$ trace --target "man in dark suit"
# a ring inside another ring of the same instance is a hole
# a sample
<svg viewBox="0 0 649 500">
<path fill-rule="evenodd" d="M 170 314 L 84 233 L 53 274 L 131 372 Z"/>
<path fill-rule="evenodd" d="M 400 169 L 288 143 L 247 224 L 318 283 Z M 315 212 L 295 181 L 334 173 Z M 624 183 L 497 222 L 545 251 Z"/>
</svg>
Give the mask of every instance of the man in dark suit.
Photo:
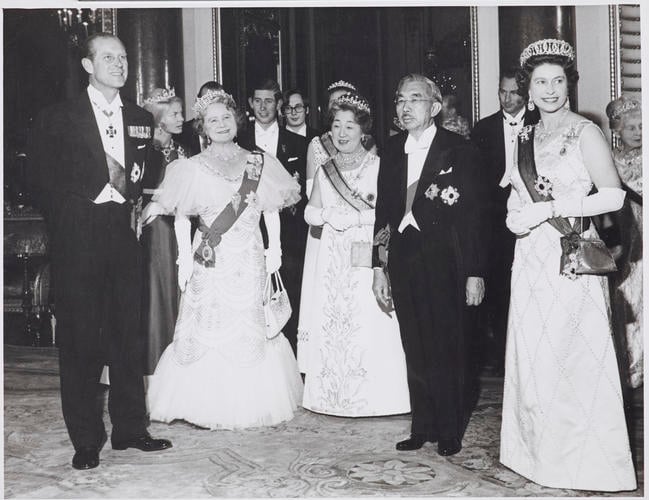
<svg viewBox="0 0 649 500">
<path fill-rule="evenodd" d="M 308 100 L 300 89 L 292 89 L 283 93 L 283 105 L 281 109 L 285 120 L 285 128 L 290 131 L 306 138 L 308 145 L 314 136 L 319 135 L 318 130 L 308 125 L 306 119 L 310 112 L 310 108 Z"/>
<path fill-rule="evenodd" d="M 200 137 L 194 126 L 196 118 L 183 122 L 182 132 L 173 137 L 186 149 L 187 156 L 192 156 L 201 152 L 207 146 L 203 141 L 207 140 Z M 197 97 L 199 98 L 206 94 L 210 90 L 220 90 L 224 87 L 219 83 L 215 81 L 206 81 L 200 88 Z M 186 110 L 193 103 L 185 103 Z"/>
<path fill-rule="evenodd" d="M 301 190 L 301 200 L 296 204 L 280 211 L 282 258 L 282 275 L 292 307 L 292 315 L 283 331 L 295 353 L 297 349 L 297 330 L 302 276 L 308 226 L 304 220 L 304 209 L 307 203 L 306 190 L 306 157 L 307 143 L 305 138 L 278 126 L 277 118 L 278 110 L 282 104 L 282 95 L 278 84 L 274 80 L 266 79 L 252 88 L 248 102 L 254 113 L 255 122 L 238 136 L 238 144 L 245 149 L 258 148 L 273 155 L 282 163 L 286 170 L 298 180 Z"/>
<path fill-rule="evenodd" d="M 507 201 L 511 187 L 502 188 L 499 184 L 508 166 L 514 159 L 514 151 L 517 136 L 522 127 L 539 121 L 538 111 L 530 111 L 526 109 L 525 98 L 518 93 L 518 85 L 516 81 L 517 68 L 510 68 L 501 73 L 498 93 L 501 110 L 479 121 L 475 126 L 472 133 L 472 140 L 482 153 L 483 175 L 485 181 L 486 211 L 485 223 L 487 227 L 487 259 L 489 264 L 485 278 L 487 291 L 481 313 L 480 324 L 488 329 L 477 333 L 482 337 L 485 333 L 491 345 L 483 346 L 481 339 L 476 339 L 477 350 L 490 359 L 478 361 L 490 364 L 495 375 L 502 376 L 504 372 L 505 345 L 510 294 L 511 269 L 515 242 L 515 235 L 508 230 L 505 224 Z"/>
<path fill-rule="evenodd" d="M 484 296 L 483 267 L 480 231 L 482 203 L 477 174 L 477 152 L 463 137 L 435 126 L 433 118 L 440 112 L 442 98 L 438 86 L 422 75 L 410 74 L 401 79 L 396 94 L 396 113 L 405 130 L 388 139 L 381 160 L 378 180 L 375 231 L 375 243 L 379 243 L 389 232 L 387 272 L 382 266 L 378 244 L 373 254 L 374 277 L 373 290 L 380 305 L 388 309 L 393 301 L 399 322 L 406 359 L 412 413 L 411 436 L 397 444 L 397 450 L 416 450 L 426 442 L 438 442 L 438 454 L 445 456 L 459 452 L 467 420 L 464 379 L 465 362 L 464 337 L 466 306 L 477 306 Z"/>
<path fill-rule="evenodd" d="M 121 41 L 113 35 L 102 33 L 89 37 L 82 51 L 82 66 L 89 75 L 89 87 L 78 98 L 43 110 L 36 119 L 32 139 L 32 178 L 46 216 L 49 229 L 60 363 L 60 378 L 63 416 L 75 451 L 72 463 L 76 469 L 90 469 L 99 465 L 99 452 L 107 437 L 103 421 L 103 407 L 97 404 L 100 376 L 104 365 L 108 365 L 110 382 L 109 412 L 112 423 L 111 441 L 113 449 L 136 448 L 145 451 L 156 451 L 171 447 L 171 442 L 163 439 L 153 439 L 147 431 L 140 330 L 141 270 L 140 246 L 130 223 L 131 208 L 141 193 L 141 180 L 152 139 L 152 117 L 148 112 L 120 98 L 119 91 L 126 81 L 128 70 L 126 51 Z"/>
</svg>

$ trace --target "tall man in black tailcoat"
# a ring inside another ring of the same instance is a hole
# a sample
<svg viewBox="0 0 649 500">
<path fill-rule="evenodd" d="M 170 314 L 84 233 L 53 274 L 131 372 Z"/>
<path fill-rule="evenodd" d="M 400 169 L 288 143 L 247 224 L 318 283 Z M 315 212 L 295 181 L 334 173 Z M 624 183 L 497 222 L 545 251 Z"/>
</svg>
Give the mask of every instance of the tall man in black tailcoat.
<svg viewBox="0 0 649 500">
<path fill-rule="evenodd" d="M 267 79 L 257 84 L 251 90 L 248 102 L 254 113 L 255 121 L 244 131 L 239 134 L 237 141 L 240 146 L 249 150 L 256 147 L 274 156 L 281 162 L 285 169 L 297 179 L 300 185 L 301 200 L 295 205 L 285 208 L 280 212 L 282 260 L 281 274 L 288 293 L 292 308 L 292 316 L 282 331 L 289 341 L 295 354 L 297 347 L 297 329 L 304 258 L 308 226 L 304 220 L 304 209 L 308 200 L 306 196 L 306 161 L 307 141 L 304 137 L 280 127 L 277 120 L 278 112 L 282 105 L 282 95 L 279 85 L 273 80 Z"/>
<path fill-rule="evenodd" d="M 137 448 L 143 451 L 154 451 L 172 447 L 168 440 L 152 438 L 147 431 L 140 330 L 141 272 L 140 246 L 130 223 L 131 207 L 141 192 L 141 181 L 152 138 L 152 117 L 148 112 L 120 98 L 119 91 L 127 79 L 128 65 L 124 44 L 114 35 L 102 33 L 90 37 L 82 49 L 82 66 L 89 75 L 89 86 L 78 98 L 43 110 L 36 119 L 32 138 L 31 175 L 49 226 L 60 363 L 60 377 L 63 416 L 75 451 L 72 463 L 76 469 L 89 469 L 99 466 L 99 452 L 107 437 L 103 420 L 103 408 L 97 404 L 100 377 L 104 364 L 109 366 L 110 387 L 108 407 L 112 424 L 111 442 L 113 449 Z"/>
<path fill-rule="evenodd" d="M 396 444 L 398 450 L 418 450 L 426 441 L 438 442 L 438 454 L 446 456 L 459 452 L 466 422 L 464 370 L 465 366 L 464 338 L 466 305 L 479 305 L 484 295 L 483 267 L 480 230 L 482 203 L 480 196 L 476 151 L 463 137 L 435 126 L 434 118 L 441 110 L 441 92 L 432 81 L 422 75 L 410 74 L 401 79 L 396 94 L 397 115 L 405 130 L 389 139 L 381 158 L 378 182 L 375 231 L 375 244 L 389 231 L 387 276 L 376 245 L 373 255 L 374 277 L 373 290 L 379 304 L 389 308 L 392 300 L 399 322 L 406 359 L 412 414 L 411 437 Z"/>
<path fill-rule="evenodd" d="M 500 182 L 509 164 L 513 162 L 516 139 L 522 127 L 539 122 L 538 111 L 530 111 L 526 109 L 525 97 L 519 94 L 516 79 L 517 68 L 511 68 L 503 71 L 500 76 L 498 94 L 501 110 L 480 120 L 474 127 L 471 138 L 482 154 L 482 166 L 486 192 L 485 221 L 488 237 L 486 241 L 489 266 L 486 271 L 486 294 L 480 323 L 487 327 L 491 345 L 484 349 L 478 348 L 491 359 L 485 360 L 492 365 L 495 375 L 502 376 L 504 372 L 505 345 L 510 294 L 511 268 L 514 254 L 515 236 L 505 225 L 506 207 L 511 187 L 501 188 Z"/>
</svg>

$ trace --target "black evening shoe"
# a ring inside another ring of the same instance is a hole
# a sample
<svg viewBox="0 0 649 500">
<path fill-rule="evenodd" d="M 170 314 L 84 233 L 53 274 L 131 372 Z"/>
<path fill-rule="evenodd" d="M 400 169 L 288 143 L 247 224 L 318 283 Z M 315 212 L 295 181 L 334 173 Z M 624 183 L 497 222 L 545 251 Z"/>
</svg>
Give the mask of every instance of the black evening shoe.
<svg viewBox="0 0 649 500">
<path fill-rule="evenodd" d="M 459 452 L 462 448 L 460 439 L 456 438 L 452 438 L 450 439 L 440 439 L 438 443 L 438 454 L 442 456 L 450 456 L 455 454 Z"/>
<path fill-rule="evenodd" d="M 75 469 L 82 470 L 86 470 L 96 468 L 99 464 L 99 452 L 97 447 L 92 446 L 90 447 L 82 447 L 76 451 L 72 460 L 72 465 Z"/>
<path fill-rule="evenodd" d="M 411 435 L 408 439 L 401 441 L 396 444 L 396 449 L 400 451 L 409 451 L 416 450 L 421 448 L 425 442 L 425 439 L 419 436 Z"/>
<path fill-rule="evenodd" d="M 112 441 L 112 448 L 115 450 L 124 450 L 128 448 L 135 448 L 147 452 L 164 450 L 172 447 L 172 443 L 168 440 L 164 439 L 154 439 L 147 433 L 142 436 L 122 441 Z"/>
</svg>

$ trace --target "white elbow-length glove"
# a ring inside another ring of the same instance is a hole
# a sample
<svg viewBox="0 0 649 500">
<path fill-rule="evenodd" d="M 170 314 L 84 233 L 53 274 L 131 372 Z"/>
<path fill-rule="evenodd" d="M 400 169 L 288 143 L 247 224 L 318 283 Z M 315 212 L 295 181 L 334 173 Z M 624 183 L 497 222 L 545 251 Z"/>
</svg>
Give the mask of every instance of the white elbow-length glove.
<svg viewBox="0 0 649 500">
<path fill-rule="evenodd" d="M 610 187 L 603 187 L 598 189 L 598 192 L 587 196 L 581 199 L 558 199 L 554 201 L 555 215 L 563 217 L 585 217 L 592 216 L 619 210 L 623 205 L 626 193 L 623 189 Z"/>
<path fill-rule="evenodd" d="M 178 257 L 177 261 L 178 267 L 178 284 L 181 291 L 185 290 L 186 285 L 190 279 L 193 272 L 193 264 L 194 260 L 191 245 L 191 239 L 190 220 L 185 216 L 176 216 L 174 222 L 174 227 L 176 239 L 178 247 Z"/>
<path fill-rule="evenodd" d="M 282 254 L 280 236 L 280 230 L 281 226 L 278 211 L 264 213 L 264 218 L 268 236 L 268 247 L 265 251 L 266 269 L 268 273 L 273 273 L 279 270 L 282 264 Z"/>
</svg>

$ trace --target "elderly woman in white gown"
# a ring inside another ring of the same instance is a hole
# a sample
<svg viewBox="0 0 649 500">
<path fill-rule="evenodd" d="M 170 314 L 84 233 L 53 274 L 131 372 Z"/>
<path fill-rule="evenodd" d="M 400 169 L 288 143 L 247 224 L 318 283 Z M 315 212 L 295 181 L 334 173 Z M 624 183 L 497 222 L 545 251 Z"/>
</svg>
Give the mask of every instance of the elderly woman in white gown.
<svg viewBox="0 0 649 500">
<path fill-rule="evenodd" d="M 379 159 L 374 153 L 365 149 L 362 139 L 371 129 L 370 105 L 360 96 L 348 93 L 338 98 L 330 109 L 331 131 L 311 144 L 310 155 L 320 166 L 315 174 L 312 193 L 305 211 L 305 219 L 312 226 L 323 229 L 319 245 L 308 247 L 313 254 L 306 257 L 305 262 L 313 262 L 313 271 L 310 310 L 302 310 L 301 315 L 309 314 L 309 341 L 298 343 L 298 357 L 306 368 L 303 406 L 315 412 L 348 417 L 385 415 L 407 413 L 410 409 L 405 360 L 396 316 L 387 314 L 379 308 L 371 289 L 373 274 L 371 267 L 374 215 Z"/>
<path fill-rule="evenodd" d="M 278 210 L 299 200 L 299 185 L 274 157 L 258 152 L 249 152 L 233 142 L 242 119 L 231 96 L 222 90 L 209 92 L 195 104 L 201 134 L 207 136 L 210 145 L 198 155 L 170 164 L 154 201 L 164 212 L 175 214 L 175 228 L 178 245 L 178 277 L 182 295 L 173 342 L 164 352 L 150 382 L 147 397 L 151 419 L 166 422 L 180 419 L 210 429 L 234 429 L 270 425 L 291 419 L 296 408 L 301 403 L 302 383 L 291 347 L 282 333 L 267 341 L 262 298 L 266 275 L 281 266 L 281 252 Z M 268 232 L 269 248 L 264 252 L 259 222 L 263 213 Z M 188 216 L 200 216 L 200 224 L 192 245 Z"/>
</svg>

